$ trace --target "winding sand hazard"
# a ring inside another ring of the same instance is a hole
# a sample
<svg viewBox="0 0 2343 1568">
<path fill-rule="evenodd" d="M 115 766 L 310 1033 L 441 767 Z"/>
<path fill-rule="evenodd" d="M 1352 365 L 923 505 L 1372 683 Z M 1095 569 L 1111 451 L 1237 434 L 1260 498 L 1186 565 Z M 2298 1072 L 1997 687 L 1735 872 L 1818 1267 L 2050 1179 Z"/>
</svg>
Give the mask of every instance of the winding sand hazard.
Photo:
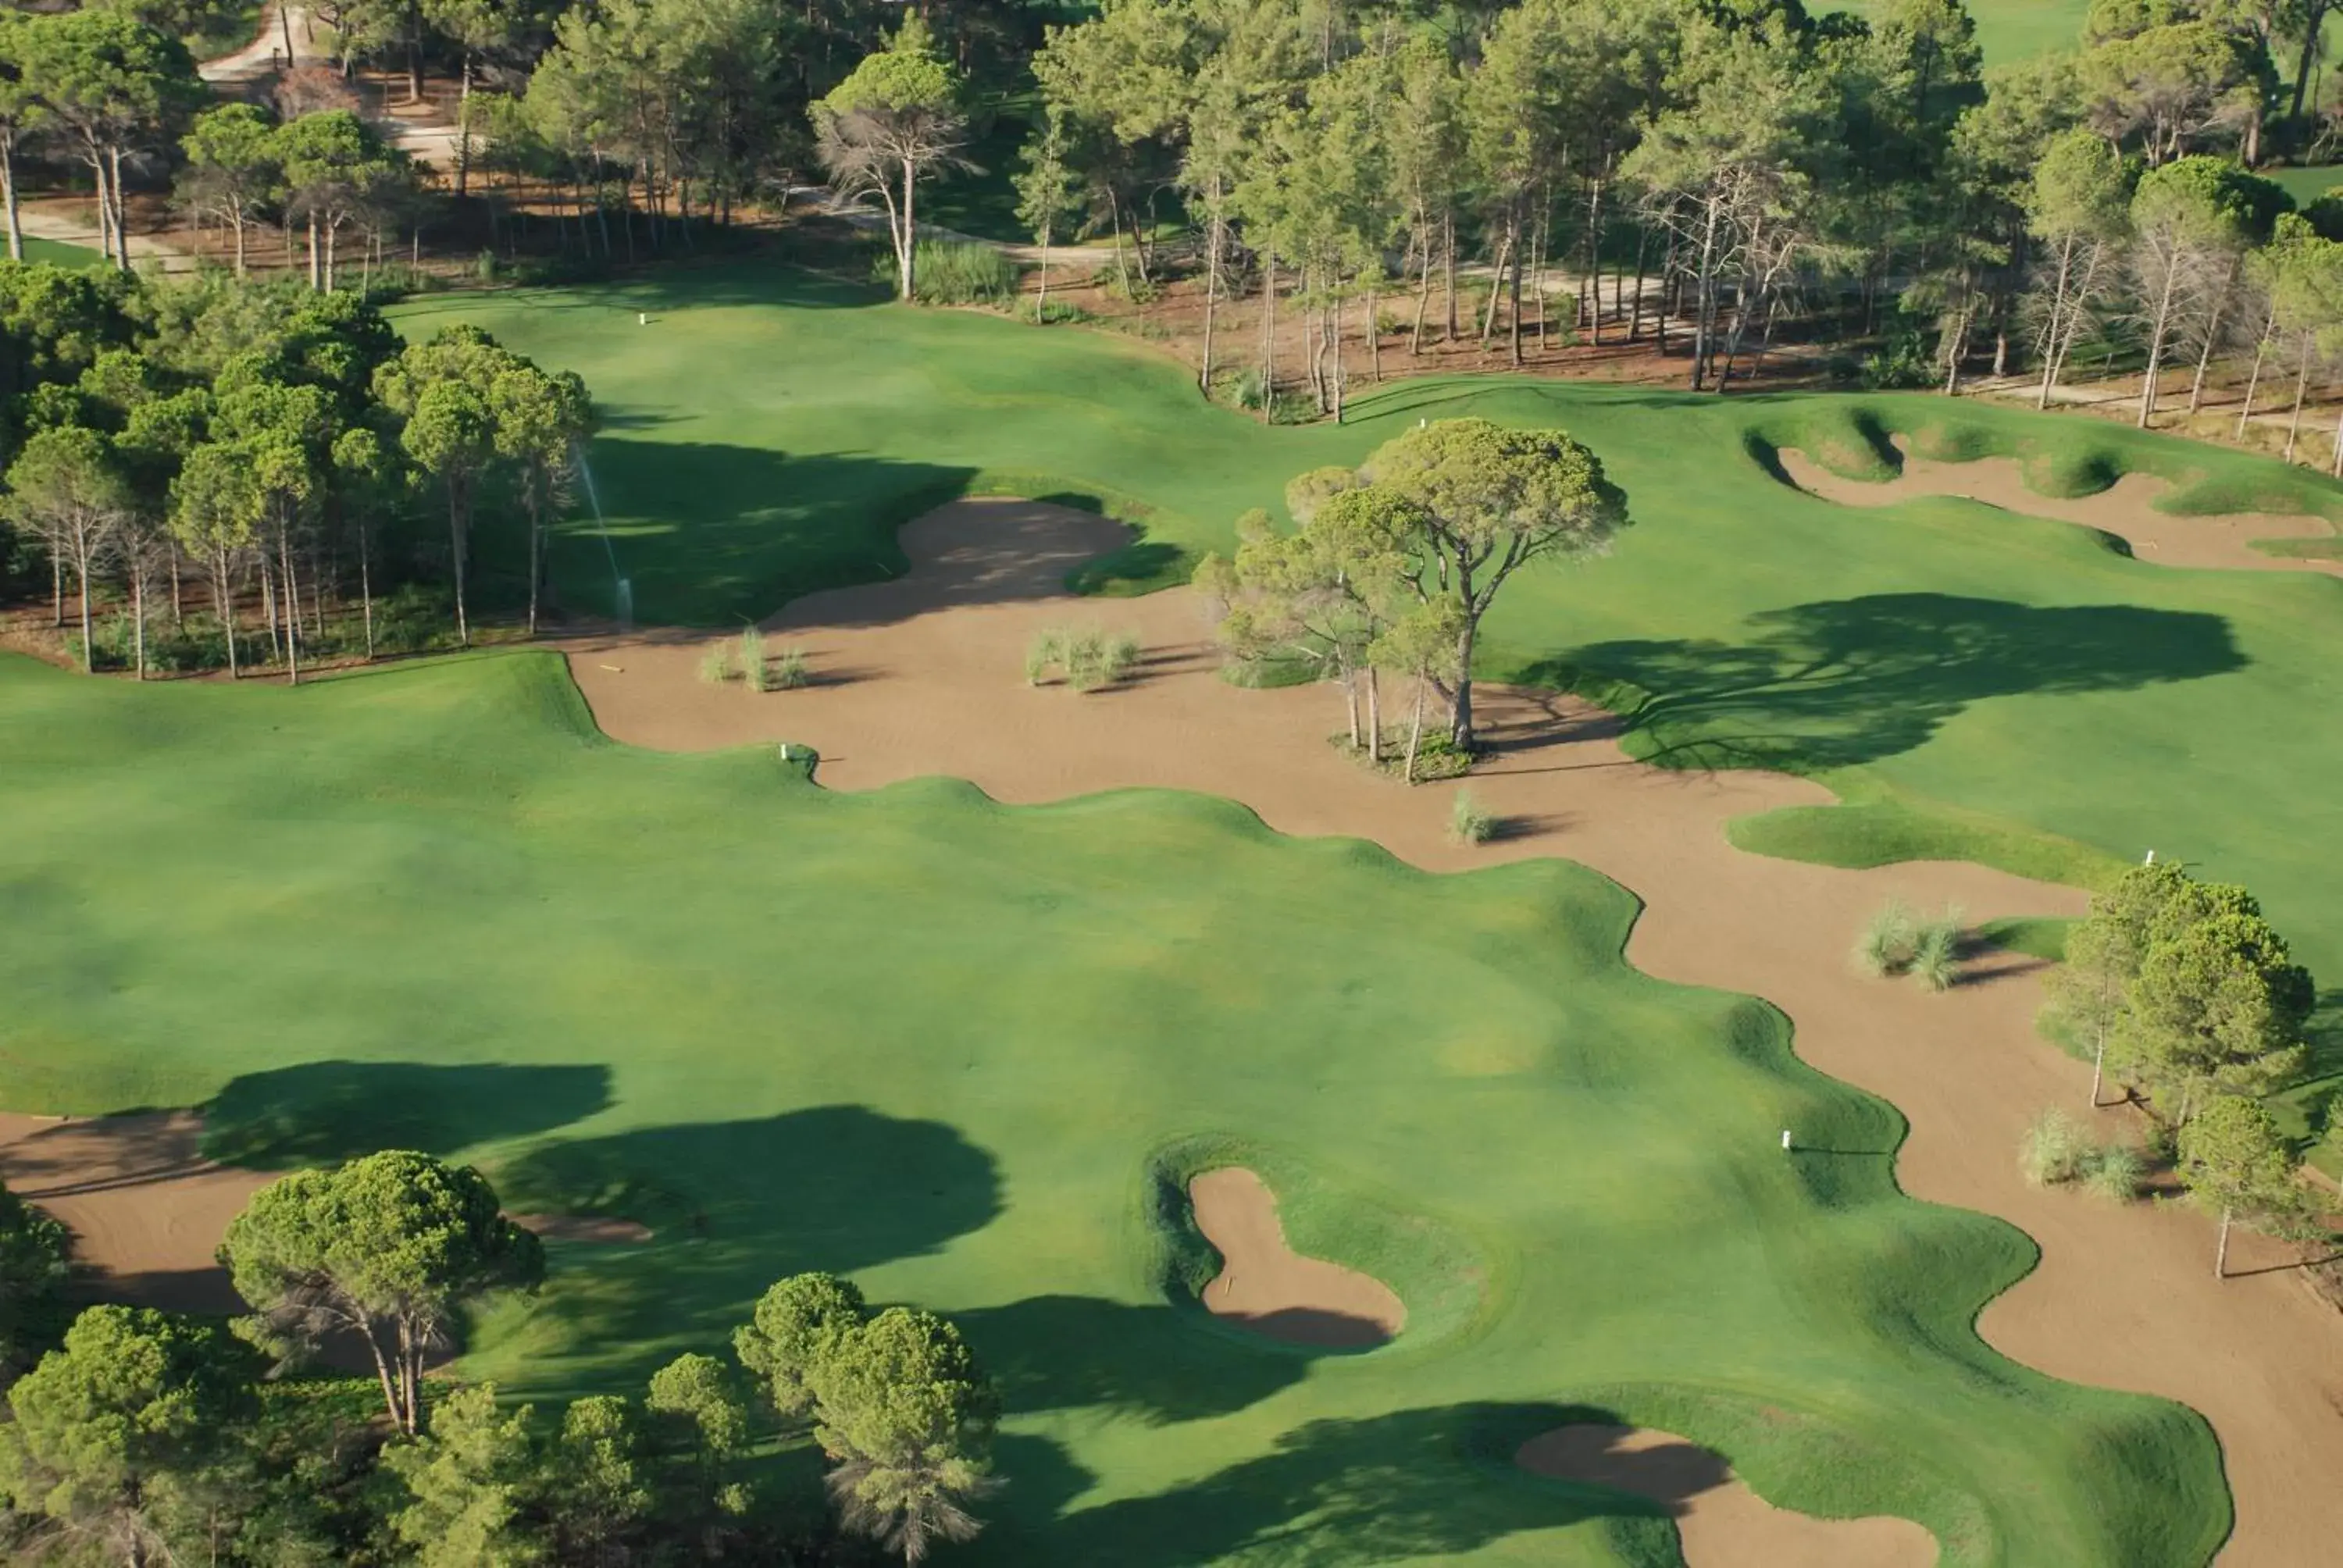
<svg viewBox="0 0 2343 1568">
<path fill-rule="evenodd" d="M 1687 1568 L 1738 1568 L 1752 1563 L 1794 1564 L 1800 1568 L 1933 1568 L 1939 1553 L 1933 1534 L 1912 1521 L 1883 1516 L 1834 1521 L 1776 1508 L 1758 1497 L 1715 1452 L 1664 1432 L 1587 1422 L 1562 1427 L 1532 1439 L 1516 1452 L 1516 1462 L 1540 1476 L 1625 1491 L 1664 1504 L 1676 1522 Z"/>
<path fill-rule="evenodd" d="M 2006 1218 L 2042 1244 L 2042 1266 L 1986 1309 L 1979 1329 L 1998 1350 L 2056 1376 L 2176 1398 L 2207 1415 L 2221 1440 L 2239 1519 L 2222 1562 L 2235 1568 L 2292 1568 L 2328 1559 L 2343 1519 L 2343 1322 L 2281 1267 L 2292 1254 L 2251 1237 L 2238 1242 L 2232 1267 L 2269 1271 L 2216 1283 L 2210 1224 L 2192 1212 L 2126 1208 L 2023 1183 L 2014 1157 L 2027 1122 L 2046 1106 L 2083 1107 L 2089 1072 L 2036 1040 L 2031 1021 L 2041 997 L 2031 961 L 2006 954 L 1973 968 L 1971 980 L 1943 995 L 1854 975 L 1846 953 L 1865 921 L 1892 897 L 1919 908 L 1957 903 L 1971 918 L 2081 912 L 2084 895 L 1967 864 L 1914 863 L 1860 872 L 1761 858 L 1731 849 L 1723 824 L 1735 816 L 1832 799 L 1818 785 L 1775 775 L 1665 772 L 1627 759 L 1612 718 L 1566 697 L 1477 688 L 1494 751 L 1471 786 L 1504 825 L 1496 842 L 1467 849 L 1445 839 L 1453 785 L 1409 788 L 1353 765 L 1325 743 L 1342 710 L 1327 688 L 1242 692 L 1221 680 L 1198 599 L 1184 590 L 1109 603 L 1066 595 L 1066 566 L 1126 542 L 1121 528 L 1094 515 L 1030 502 L 969 499 L 915 519 L 900 536 L 914 569 L 896 581 L 801 598 L 768 623 L 772 648 L 802 647 L 817 683 L 807 689 L 756 696 L 695 678 L 705 638 L 588 638 L 569 644 L 571 670 L 602 728 L 618 740 L 675 750 L 787 739 L 818 748 L 824 785 L 860 790 L 925 774 L 966 778 L 1003 801 L 1039 802 L 1133 785 L 1180 788 L 1236 799 L 1283 833 L 1370 838 L 1418 867 L 1449 871 L 1533 856 L 1565 856 L 1605 872 L 1646 900 L 1627 956 L 1653 976 L 1765 996 L 1792 1017 L 1804 1060 L 1895 1103 L 1913 1125 L 1896 1168 L 1906 1191 Z M 1026 642 L 1041 627 L 1092 624 L 1139 636 L 1147 653 L 1130 685 L 1089 696 L 1023 684 Z"/>
<path fill-rule="evenodd" d="M 2123 538 L 2138 559 L 2177 568 L 2316 572 L 2343 577 L 2343 560 L 2272 556 L 2252 548 L 2252 541 L 2335 538 L 2337 530 L 2323 518 L 2304 515 L 2254 513 L 2204 515 L 2166 513 L 2154 509 L 2154 503 L 2173 487 L 2160 477 L 2137 473 L 2124 474 L 2110 488 L 2091 496 L 2065 498 L 2046 497 L 2026 486 L 2019 462 L 2004 457 L 1954 463 L 1916 456 L 1900 434 L 1890 440 L 1902 457 L 1901 475 L 1885 481 L 1852 479 L 1831 472 L 1796 450 L 1785 448 L 1776 453 L 1783 469 L 1796 487 L 1837 504 L 1866 508 L 1885 507 L 1920 497 L 1946 497 L 1974 500 L 2012 512 L 2069 522 Z"/>
<path fill-rule="evenodd" d="M 1224 1260 L 1222 1271 L 1206 1287 L 1202 1300 L 1210 1312 L 1264 1336 L 1320 1349 L 1366 1349 L 1390 1342 L 1404 1327 L 1404 1305 L 1390 1289 L 1371 1275 L 1292 1251 L 1285 1238 L 1272 1192 L 1253 1171 L 1241 1167 L 1223 1167 L 1196 1176 L 1188 1186 L 1196 1225 Z"/>
</svg>

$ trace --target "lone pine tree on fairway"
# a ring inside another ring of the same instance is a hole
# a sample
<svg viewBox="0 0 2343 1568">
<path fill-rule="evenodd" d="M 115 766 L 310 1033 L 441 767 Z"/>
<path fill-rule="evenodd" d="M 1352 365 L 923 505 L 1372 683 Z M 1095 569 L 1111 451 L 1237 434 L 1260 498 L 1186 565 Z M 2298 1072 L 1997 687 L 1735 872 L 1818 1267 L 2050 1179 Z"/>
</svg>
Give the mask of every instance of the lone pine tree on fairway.
<svg viewBox="0 0 2343 1568">
<path fill-rule="evenodd" d="M 335 1170 L 296 1172 L 260 1191 L 229 1228 L 220 1251 L 239 1293 L 257 1309 L 262 1337 L 285 1352 L 307 1350 L 337 1328 L 355 1331 L 369 1351 L 391 1422 L 410 1435 L 419 1429 L 422 1363 L 462 1304 L 493 1290 L 532 1288 L 543 1276 L 544 1261 L 538 1239 L 502 1216 L 496 1192 L 478 1171 L 411 1151 L 389 1151 L 351 1161 Z"/>
</svg>

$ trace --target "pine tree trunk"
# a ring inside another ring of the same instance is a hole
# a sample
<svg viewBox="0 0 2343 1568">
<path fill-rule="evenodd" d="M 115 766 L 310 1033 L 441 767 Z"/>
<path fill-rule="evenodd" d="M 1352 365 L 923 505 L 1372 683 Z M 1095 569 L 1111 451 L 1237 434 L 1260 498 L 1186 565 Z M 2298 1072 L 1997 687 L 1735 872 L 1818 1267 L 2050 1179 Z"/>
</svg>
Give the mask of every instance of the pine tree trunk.
<svg viewBox="0 0 2343 1568">
<path fill-rule="evenodd" d="M 370 553 L 368 530 L 362 521 L 358 528 L 359 560 L 366 660 L 372 662 L 376 650 L 370 581 Z"/>
<path fill-rule="evenodd" d="M 2178 268 L 2176 265 L 2167 267 L 2166 280 L 2152 317 L 2148 357 L 2143 384 L 2137 426 L 2143 429 L 2149 427 L 2155 410 L 2162 358 L 2169 325 L 2172 297 L 2177 287 Z"/>
<path fill-rule="evenodd" d="M 2217 1280 L 2227 1280 L 2226 1262 L 2233 1215 L 2232 1210 L 2225 1205 L 2219 1224 L 2215 1273 Z"/>
<path fill-rule="evenodd" d="M 1211 395 L 1214 331 L 1217 300 L 1220 287 L 1221 258 L 1224 244 L 1216 181 L 1213 199 L 1214 211 L 1207 228 L 1208 256 L 1207 286 L 1202 330 L 1202 360 L 1199 381 L 1200 390 L 1209 398 Z"/>
<path fill-rule="evenodd" d="M 283 579 L 281 596 L 285 612 L 285 646 L 288 672 L 288 685 L 298 686 L 300 676 L 297 645 L 301 634 L 300 626 L 298 587 L 289 547 L 289 533 L 280 528 L 278 555 Z"/>
<path fill-rule="evenodd" d="M 1376 668 L 1370 663 L 1365 671 L 1367 696 L 1368 755 L 1371 762 L 1379 765 L 1382 759 L 1379 681 Z"/>
<path fill-rule="evenodd" d="M 2300 358 L 2283 460 L 2293 463 L 2297 448 L 2302 411 L 2304 407 L 2309 363 L 2309 343 L 2306 340 L 2298 347 Z"/>
<path fill-rule="evenodd" d="M 1453 343 L 1458 336 L 1457 295 L 1457 255 L 1454 228 L 1454 216 L 1451 211 L 1443 219 L 1444 250 L 1445 327 L 1443 343 Z"/>
<path fill-rule="evenodd" d="M 214 589 L 216 600 L 216 612 L 221 623 L 228 668 L 232 682 L 240 677 L 232 582 L 226 551 L 215 551 L 214 568 Z"/>
<path fill-rule="evenodd" d="M 120 269 L 126 272 L 131 268 L 131 259 L 127 241 L 126 194 L 121 172 L 121 149 L 117 146 L 109 150 L 110 179 L 114 206 L 114 228 L 116 245 L 116 259 Z"/>
<path fill-rule="evenodd" d="M 2261 374 L 2275 326 L 2277 313 L 2274 305 L 2267 318 L 2263 333 L 2258 337 L 2255 352 L 2235 435 L 2236 439 L 2242 441 L 2246 437 Z"/>
<path fill-rule="evenodd" d="M 1425 689 L 1428 683 L 1423 673 L 1419 670 L 1416 687 L 1409 742 L 1403 773 L 1404 781 L 1411 785 L 1414 782 L 1421 739 L 1423 727 Z"/>
<path fill-rule="evenodd" d="M 5 203 L 8 256 L 14 260 L 22 261 L 24 248 L 19 198 L 14 166 L 14 140 L 12 136 L 0 139 L 0 203 Z"/>
</svg>

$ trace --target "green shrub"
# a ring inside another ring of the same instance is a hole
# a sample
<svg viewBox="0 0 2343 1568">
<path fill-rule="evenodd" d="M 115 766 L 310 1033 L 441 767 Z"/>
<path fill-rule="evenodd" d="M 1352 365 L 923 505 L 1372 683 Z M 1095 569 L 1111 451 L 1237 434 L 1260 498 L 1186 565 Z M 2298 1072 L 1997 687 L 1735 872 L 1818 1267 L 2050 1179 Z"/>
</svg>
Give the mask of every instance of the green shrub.
<svg viewBox="0 0 2343 1568">
<path fill-rule="evenodd" d="M 782 652 L 769 671 L 768 689 L 779 690 L 799 689 L 809 683 L 809 674 L 807 658 L 801 648 L 792 646 Z"/>
<path fill-rule="evenodd" d="M 479 282 L 491 283 L 498 281 L 500 268 L 500 260 L 492 249 L 483 249 L 477 254 L 474 267 L 475 274 Z"/>
<path fill-rule="evenodd" d="M 2097 1153 L 2075 1119 L 2064 1111 L 2051 1110 L 2042 1112 L 2028 1128 L 2021 1143 L 2018 1163 L 2028 1183 L 2037 1186 L 2064 1184 L 2082 1175 Z"/>
<path fill-rule="evenodd" d="M 1450 837 L 1453 842 L 1461 845 L 1479 845 L 1489 841 L 1494 835 L 1497 824 L 1494 815 L 1483 806 L 1469 789 L 1460 789 L 1453 798 L 1450 828 Z"/>
<path fill-rule="evenodd" d="M 763 692 L 772 689 L 761 634 L 754 626 L 745 628 L 740 635 L 738 647 L 738 667 L 746 689 L 752 692 Z"/>
<path fill-rule="evenodd" d="M 699 678 L 706 683 L 720 685 L 733 678 L 735 673 L 731 652 L 724 646 L 719 644 L 709 648 L 704 652 L 698 667 Z"/>
</svg>

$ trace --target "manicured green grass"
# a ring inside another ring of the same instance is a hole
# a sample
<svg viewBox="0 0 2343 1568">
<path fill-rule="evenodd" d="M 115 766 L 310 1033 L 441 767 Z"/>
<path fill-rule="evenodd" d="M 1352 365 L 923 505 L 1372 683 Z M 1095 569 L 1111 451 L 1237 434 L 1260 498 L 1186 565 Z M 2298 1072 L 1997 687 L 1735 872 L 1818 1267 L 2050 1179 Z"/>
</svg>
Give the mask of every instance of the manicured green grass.
<svg viewBox="0 0 2343 1568">
<path fill-rule="evenodd" d="M 2272 170 L 2267 176 L 2286 189 L 2299 206 L 2305 206 L 2343 180 L 2343 166 L 2326 165 L 2314 166 L 2292 167 Z"/>
<path fill-rule="evenodd" d="M 1519 1440 L 1574 1412 L 1657 1424 L 1715 1444 L 1777 1501 L 1819 1512 L 1907 1514 L 1938 1533 L 1949 1564 L 2196 1565 L 2224 1535 L 2228 1512 L 2210 1432 L 2175 1405 L 2049 1382 L 1985 1349 L 1970 1320 L 2034 1255 L 2015 1230 L 1896 1191 L 1896 1111 L 1795 1062 L 1780 1016 L 1755 1000 L 1653 982 L 1619 959 L 1634 900 L 1589 871 L 1554 860 L 1434 878 L 1357 842 L 1283 840 L 1229 803 L 1147 791 L 1011 809 L 945 780 L 836 796 L 759 748 L 686 758 L 602 741 L 555 658 L 518 653 L 385 668 L 301 687 L 104 683 L 0 658 L 1 1106 L 76 1111 L 210 1101 L 214 1151 L 266 1166 L 396 1142 L 486 1160 L 517 1207 L 628 1213 L 658 1230 L 642 1248 L 557 1245 L 547 1292 L 482 1323 L 467 1369 L 537 1397 L 633 1383 L 667 1354 L 719 1345 L 764 1282 L 805 1267 L 853 1271 L 871 1293 L 952 1312 L 1009 1391 L 995 1528 L 955 1563 L 1665 1563 L 1666 1529 L 1646 1504 L 1517 1475 L 1506 1461 Z M 1161 1186 L 1237 1155 L 1281 1188 L 1297 1244 L 1378 1271 L 1407 1300 L 1414 1327 L 1387 1352 L 1323 1358 L 1249 1341 L 1162 1289 L 1200 1264 Z"/>
<path fill-rule="evenodd" d="M 95 248 L 27 235 L 23 242 L 24 258 L 27 263 L 45 263 L 65 267 L 82 268 L 107 266 L 106 258 Z"/>
<path fill-rule="evenodd" d="M 1987 66 L 2008 64 L 2053 51 L 2077 47 L 2089 6 L 2088 0 L 1968 0 L 1967 9 L 1976 21 L 1978 38 Z M 1829 0 L 1808 7 L 1815 14 L 1842 9 L 1876 20 L 1888 10 L 1887 0 Z"/>
</svg>

